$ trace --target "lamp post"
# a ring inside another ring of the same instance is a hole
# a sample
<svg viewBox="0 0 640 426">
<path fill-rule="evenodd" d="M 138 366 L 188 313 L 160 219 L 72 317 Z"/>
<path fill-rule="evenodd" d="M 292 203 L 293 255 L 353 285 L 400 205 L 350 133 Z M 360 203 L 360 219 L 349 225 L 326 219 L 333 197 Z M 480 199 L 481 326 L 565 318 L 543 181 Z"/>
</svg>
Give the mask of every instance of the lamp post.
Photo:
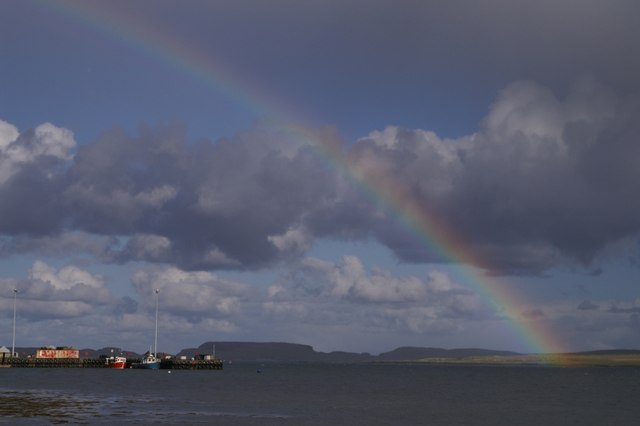
<svg viewBox="0 0 640 426">
<path fill-rule="evenodd" d="M 155 289 L 156 299 L 156 304 L 155 325 L 155 330 L 154 351 L 154 356 L 158 357 L 157 356 L 157 343 L 158 323 L 158 297 L 159 289 Z"/>
<path fill-rule="evenodd" d="M 14 294 L 13 313 L 13 332 L 12 343 L 12 347 L 11 358 L 15 357 L 15 343 L 16 323 L 16 307 L 17 295 L 18 291 L 15 287 L 13 290 Z"/>
</svg>

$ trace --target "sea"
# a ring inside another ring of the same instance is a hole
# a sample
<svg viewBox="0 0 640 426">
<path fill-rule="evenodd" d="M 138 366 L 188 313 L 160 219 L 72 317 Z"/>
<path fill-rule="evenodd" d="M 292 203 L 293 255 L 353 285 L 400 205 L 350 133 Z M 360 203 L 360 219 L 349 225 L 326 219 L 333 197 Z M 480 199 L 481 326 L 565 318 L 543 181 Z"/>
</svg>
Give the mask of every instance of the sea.
<svg viewBox="0 0 640 426">
<path fill-rule="evenodd" d="M 406 364 L 228 364 L 221 370 L 191 371 L 178 370 L 44 369 L 0 368 L 0 423 L 15 425 L 78 424 L 100 424 L 333 425 L 635 425 L 640 423 L 640 368 L 620 367 L 565 368 L 541 366 L 497 366 Z"/>
</svg>

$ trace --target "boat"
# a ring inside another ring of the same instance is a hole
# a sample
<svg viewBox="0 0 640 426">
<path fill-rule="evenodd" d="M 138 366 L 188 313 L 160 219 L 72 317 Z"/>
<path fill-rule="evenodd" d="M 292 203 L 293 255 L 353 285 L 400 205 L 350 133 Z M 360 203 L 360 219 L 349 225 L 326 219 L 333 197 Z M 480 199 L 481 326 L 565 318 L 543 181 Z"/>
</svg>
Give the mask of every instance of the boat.
<svg viewBox="0 0 640 426">
<path fill-rule="evenodd" d="M 120 369 L 124 369 L 126 365 L 126 357 L 120 356 L 112 356 L 107 358 L 106 359 L 106 367 L 109 368 Z"/>
<path fill-rule="evenodd" d="M 136 368 L 147 369 L 155 369 L 153 370 L 159 369 L 160 365 L 160 360 L 155 354 L 151 352 L 147 352 L 143 357 L 140 363 L 136 364 Z"/>
<path fill-rule="evenodd" d="M 154 350 L 152 353 L 151 347 L 149 350 L 143 357 L 140 363 L 137 363 L 132 367 L 142 369 L 151 369 L 156 370 L 160 368 L 160 358 L 157 357 L 157 347 L 158 325 L 158 297 L 159 289 L 155 289 L 156 300 L 155 319 L 155 331 Z"/>
</svg>

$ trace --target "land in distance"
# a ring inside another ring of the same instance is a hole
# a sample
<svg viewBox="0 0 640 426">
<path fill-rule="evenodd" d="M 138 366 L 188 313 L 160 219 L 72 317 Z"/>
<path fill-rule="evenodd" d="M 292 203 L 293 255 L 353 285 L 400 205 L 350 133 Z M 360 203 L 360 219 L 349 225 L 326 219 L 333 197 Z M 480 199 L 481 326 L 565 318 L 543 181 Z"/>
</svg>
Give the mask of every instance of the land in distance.
<svg viewBox="0 0 640 426">
<path fill-rule="evenodd" d="M 631 366 L 640 366 L 640 351 L 634 350 L 611 350 L 607 351 L 599 351 L 575 353 L 547 354 L 535 354 L 503 355 L 471 356 L 456 358 L 428 357 L 413 362 L 436 364 L 456 364 L 479 365 L 551 365 L 575 367 L 592 367 L 597 366 L 608 367 Z"/>
<path fill-rule="evenodd" d="M 578 366 L 640 366 L 640 350 L 613 350 L 558 354 L 523 354 L 515 352 L 473 348 L 449 349 L 422 347 L 402 347 L 377 355 L 339 351 L 329 352 L 317 352 L 309 345 L 275 342 L 215 342 L 211 341 L 194 348 L 186 348 L 173 355 L 178 357 L 183 356 L 190 358 L 200 354 L 210 354 L 215 350 L 216 357 L 228 362 L 241 363 L 333 363 L 410 362 L 439 364 L 500 365 L 544 365 L 548 364 Z M 85 358 L 97 358 L 103 355 L 109 356 L 123 351 L 129 358 L 140 358 L 140 353 L 115 347 L 106 347 L 101 349 L 80 349 L 80 357 Z M 34 355 L 37 348 L 19 348 L 15 349 L 21 356 Z"/>
</svg>

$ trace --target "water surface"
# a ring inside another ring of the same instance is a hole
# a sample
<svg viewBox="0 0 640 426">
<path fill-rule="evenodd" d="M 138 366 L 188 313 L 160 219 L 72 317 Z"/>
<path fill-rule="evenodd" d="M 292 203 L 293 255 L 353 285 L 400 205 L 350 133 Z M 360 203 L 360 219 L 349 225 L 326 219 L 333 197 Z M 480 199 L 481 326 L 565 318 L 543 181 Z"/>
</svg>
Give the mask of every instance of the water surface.
<svg viewBox="0 0 640 426">
<path fill-rule="evenodd" d="M 104 369 L 0 369 L 0 421 L 9 424 L 57 424 L 61 423 L 94 424 L 149 424 L 308 425 L 575 425 L 635 424 L 640 416 L 640 368 L 564 368 L 517 366 L 468 366 L 365 364 L 343 365 L 230 365 L 221 371 L 114 370 Z"/>
</svg>

